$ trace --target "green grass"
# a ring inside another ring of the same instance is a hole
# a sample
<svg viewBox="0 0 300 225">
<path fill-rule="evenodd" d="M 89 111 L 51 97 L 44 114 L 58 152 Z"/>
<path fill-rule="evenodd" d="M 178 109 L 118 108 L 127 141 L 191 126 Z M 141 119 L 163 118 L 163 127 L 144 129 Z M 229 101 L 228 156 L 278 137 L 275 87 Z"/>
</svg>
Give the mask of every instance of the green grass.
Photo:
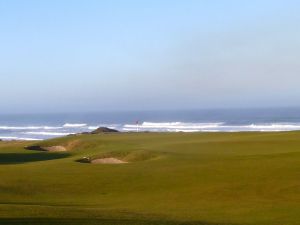
<svg viewBox="0 0 300 225">
<path fill-rule="evenodd" d="M 136 225 L 159 224 L 173 225 L 177 224 L 222 225 L 293 225 L 300 224 L 300 132 L 250 133 L 237 133 L 128 133 L 72 136 L 40 142 L 0 142 L 0 224 L 45 225 L 117 224 Z M 131 163 L 112 165 L 81 163 L 77 161 L 84 157 L 116 157 Z M 71 151 L 59 153 L 54 153 L 25 150 L 24 145 L 36 144 L 44 146 L 62 145 Z"/>
</svg>

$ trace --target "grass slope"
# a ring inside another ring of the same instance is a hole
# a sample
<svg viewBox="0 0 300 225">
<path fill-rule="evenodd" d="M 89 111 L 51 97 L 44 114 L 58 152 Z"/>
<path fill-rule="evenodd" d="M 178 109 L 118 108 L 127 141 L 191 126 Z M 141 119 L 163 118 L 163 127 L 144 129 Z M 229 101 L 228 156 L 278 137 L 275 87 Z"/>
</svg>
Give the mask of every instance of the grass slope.
<svg viewBox="0 0 300 225">
<path fill-rule="evenodd" d="M 0 142 L 0 224 L 61 225 L 98 224 L 166 224 L 170 225 L 181 224 L 214 225 L 218 224 L 293 225 L 300 224 L 300 132 L 268 133 L 250 133 L 131 133 L 109 134 L 72 136 L 40 142 Z M 81 163 L 77 161 L 83 157 L 97 158 L 101 156 L 112 156 L 132 162 L 126 164 L 108 165 Z M 70 150 L 68 152 L 54 153 L 25 150 L 23 146 L 34 144 L 45 146 L 61 145 Z"/>
</svg>

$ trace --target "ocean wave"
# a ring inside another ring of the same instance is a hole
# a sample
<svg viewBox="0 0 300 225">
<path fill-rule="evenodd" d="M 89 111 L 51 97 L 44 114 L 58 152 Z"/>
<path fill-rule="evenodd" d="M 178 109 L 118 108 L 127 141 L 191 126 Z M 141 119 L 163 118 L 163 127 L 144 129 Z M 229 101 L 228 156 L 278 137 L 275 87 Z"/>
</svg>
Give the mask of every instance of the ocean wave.
<svg viewBox="0 0 300 225">
<path fill-rule="evenodd" d="M 99 127 L 101 126 L 90 126 L 89 125 L 88 130 L 95 130 Z"/>
<path fill-rule="evenodd" d="M 82 124 L 84 123 L 78 124 L 80 123 L 77 124 L 73 123 L 75 124 L 69 123 L 65 123 L 63 126 L 63 127 L 68 128 L 73 128 L 84 127 L 88 125 L 86 124 Z"/>
<path fill-rule="evenodd" d="M 44 139 L 32 138 L 21 137 L 9 136 L 0 136 L 0 139 L 5 140 L 18 140 L 33 141 L 42 140 Z"/>
<path fill-rule="evenodd" d="M 256 132 L 287 131 L 300 130 L 300 123 L 263 123 L 251 124 L 237 125 L 227 124 L 223 122 L 207 123 L 195 123 L 173 122 L 164 122 L 160 123 L 154 122 L 144 122 L 140 124 L 125 124 L 122 128 L 123 131 L 134 131 L 141 130 L 139 131 L 168 132 L 229 132 L 258 131 Z"/>
<path fill-rule="evenodd" d="M 49 130 L 60 129 L 64 127 L 59 127 L 43 126 L 0 126 L 0 130 L 41 130 L 39 129 Z"/>
<path fill-rule="evenodd" d="M 220 130 L 217 130 L 213 129 L 209 130 L 203 129 L 201 130 L 197 129 L 199 130 L 191 129 L 174 129 L 176 130 L 171 130 L 168 132 L 192 132 L 190 133 L 195 132 L 220 132 Z"/>
<path fill-rule="evenodd" d="M 24 132 L 24 134 L 35 135 L 50 136 L 64 136 L 72 134 L 73 134 L 75 133 L 59 132 Z"/>
<path fill-rule="evenodd" d="M 263 129 L 261 130 L 268 129 L 276 129 L 280 130 L 285 129 L 292 129 L 292 130 L 296 129 L 300 129 L 300 124 L 295 124 L 279 123 L 273 123 L 269 124 L 251 124 L 244 127 L 255 129 Z"/>
<path fill-rule="evenodd" d="M 277 122 L 269 123 L 259 123 L 237 124 L 230 124 L 223 122 L 200 122 L 196 123 L 190 122 L 145 122 L 138 124 L 121 124 L 113 123 L 109 124 L 101 123 L 88 124 L 78 123 L 67 123 L 61 126 L 0 126 L 1 135 L 0 139 L 7 140 L 39 140 L 58 137 L 97 129 L 99 127 L 103 126 L 119 130 L 125 132 L 147 131 L 152 132 L 279 132 L 300 130 L 300 123 L 275 123 Z"/>
<path fill-rule="evenodd" d="M 161 123 L 155 122 L 157 123 L 151 122 L 144 122 L 141 124 L 125 124 L 124 127 L 127 128 L 141 128 L 145 129 L 149 128 L 151 129 L 155 128 L 160 129 L 196 129 L 198 130 L 199 129 L 216 128 L 222 126 L 223 122 L 213 123 L 194 123 L 174 122 L 165 122 Z"/>
</svg>

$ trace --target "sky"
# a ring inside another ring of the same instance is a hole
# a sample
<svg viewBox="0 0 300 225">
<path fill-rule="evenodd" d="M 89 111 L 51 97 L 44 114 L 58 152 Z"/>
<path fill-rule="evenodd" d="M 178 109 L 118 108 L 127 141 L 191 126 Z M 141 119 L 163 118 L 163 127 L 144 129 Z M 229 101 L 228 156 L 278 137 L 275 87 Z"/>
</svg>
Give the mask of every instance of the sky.
<svg viewBox="0 0 300 225">
<path fill-rule="evenodd" d="M 147 0 L 143 1 L 133 0 L 44 0 L 0 0 L 0 113 L 25 112 L 77 112 L 123 110 L 226 108 L 300 106 L 300 28 L 300 1 L 282 0 L 254 0 L 250 1 L 230 0 Z"/>
</svg>

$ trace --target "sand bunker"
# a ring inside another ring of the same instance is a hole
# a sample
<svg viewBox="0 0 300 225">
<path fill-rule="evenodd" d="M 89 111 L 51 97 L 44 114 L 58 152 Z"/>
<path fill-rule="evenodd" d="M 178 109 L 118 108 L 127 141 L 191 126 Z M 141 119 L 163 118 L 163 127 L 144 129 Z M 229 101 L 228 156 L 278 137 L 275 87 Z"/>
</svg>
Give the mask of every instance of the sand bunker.
<svg viewBox="0 0 300 225">
<path fill-rule="evenodd" d="M 160 155 L 155 152 L 150 151 L 146 150 L 135 150 L 131 151 L 123 151 L 103 152 L 97 155 L 83 157 L 83 158 L 76 160 L 76 161 L 81 163 L 102 164 L 119 164 L 132 163 L 149 160 L 159 158 Z"/>
<path fill-rule="evenodd" d="M 61 146 L 54 146 L 42 147 L 37 145 L 35 146 L 26 146 L 25 149 L 30 150 L 43 151 L 56 152 L 60 152 L 67 151 L 67 149 L 65 147 Z"/>
<path fill-rule="evenodd" d="M 120 160 L 116 158 L 108 157 L 110 158 L 102 158 L 91 160 L 90 163 L 95 164 L 122 164 L 127 163 L 127 162 Z"/>
<path fill-rule="evenodd" d="M 51 146 L 49 147 L 43 147 L 44 150 L 48 151 L 52 152 L 50 151 L 56 152 L 60 152 L 68 150 L 64 147 L 62 146 Z"/>
</svg>

